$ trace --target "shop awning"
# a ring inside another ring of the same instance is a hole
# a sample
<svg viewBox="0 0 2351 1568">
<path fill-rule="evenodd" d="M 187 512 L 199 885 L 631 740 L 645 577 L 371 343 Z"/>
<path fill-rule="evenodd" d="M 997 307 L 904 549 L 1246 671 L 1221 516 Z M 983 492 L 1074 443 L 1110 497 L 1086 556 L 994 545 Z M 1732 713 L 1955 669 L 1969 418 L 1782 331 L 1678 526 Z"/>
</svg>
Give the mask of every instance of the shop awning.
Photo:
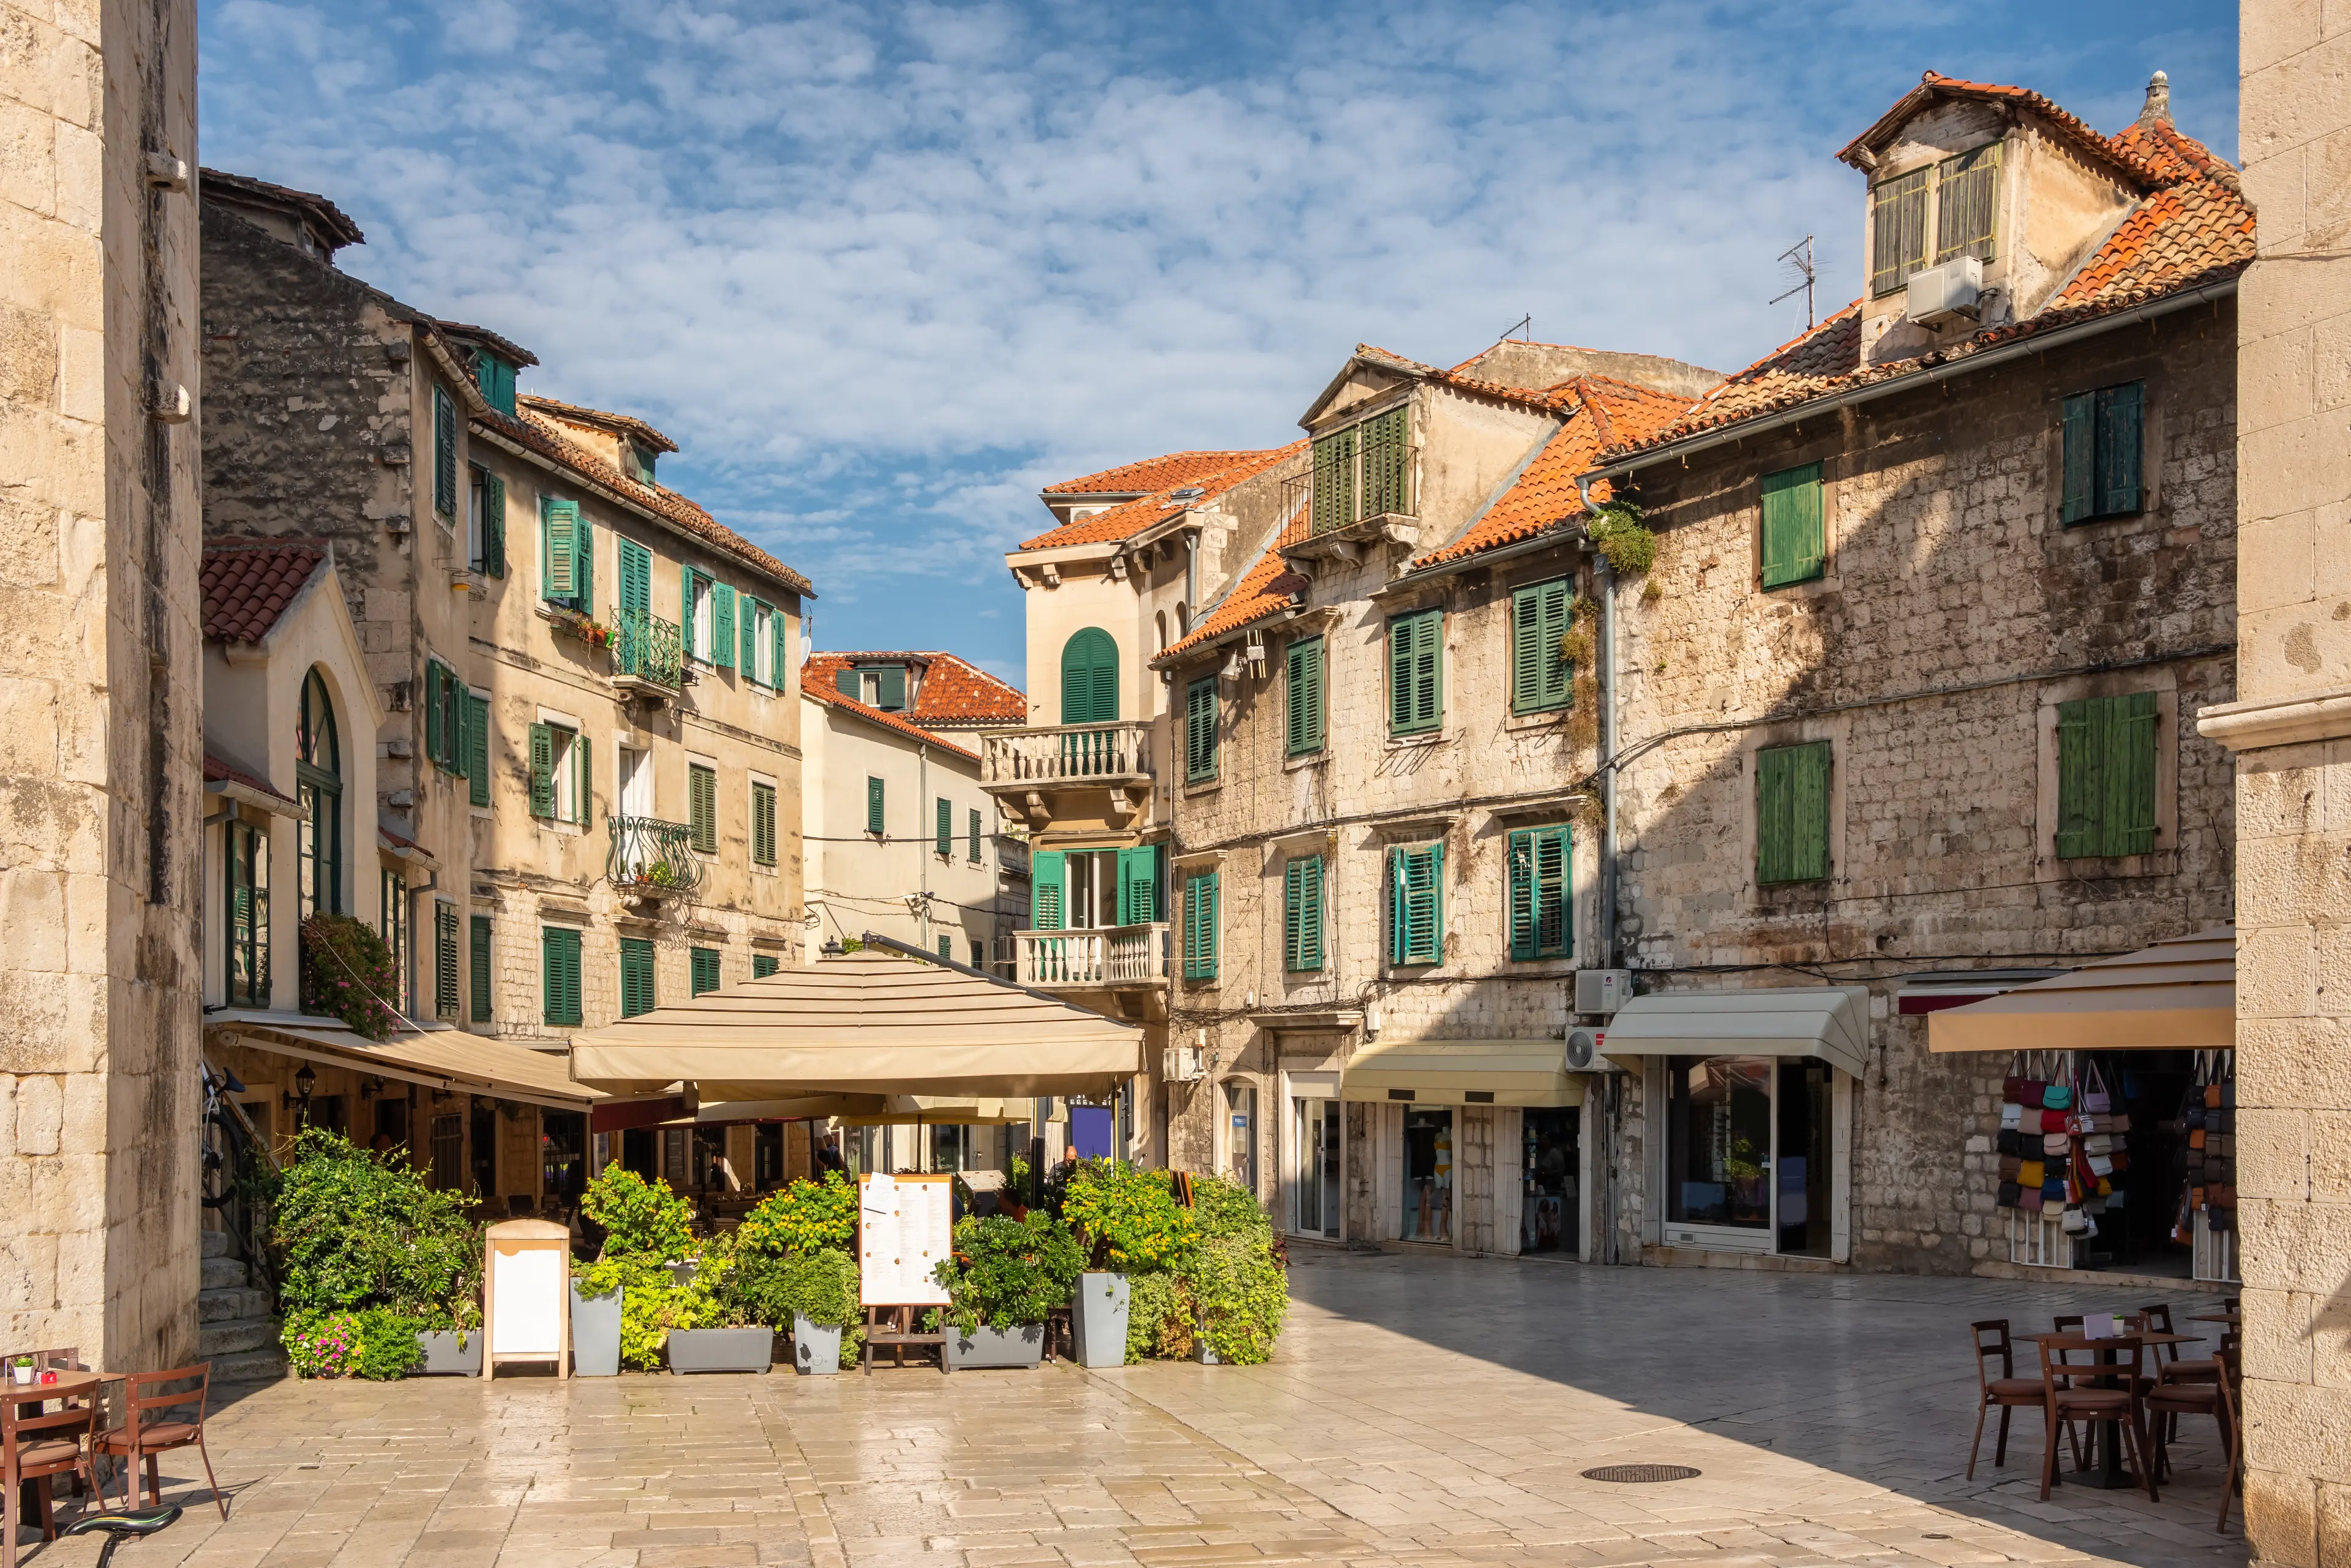
<svg viewBox="0 0 2351 1568">
<path fill-rule="evenodd" d="M 2095 961 L 2068 974 L 2018 988 L 1994 998 L 1928 1015 L 1929 1049 L 1933 1052 L 2048 1051 L 2223 1050 L 2235 1047 L 2235 935 L 2232 926 L 2222 926 L 2164 942 L 2131 954 Z"/>
<path fill-rule="evenodd" d="M 474 1092 L 567 1111 L 585 1110 L 605 1094 L 570 1081 L 564 1057 L 455 1030 L 402 1030 L 385 1042 L 372 1041 L 332 1019 L 293 1014 L 250 1012 L 216 1014 L 204 1021 L 205 1040 L 237 1045 L 324 1065 L 343 1067 L 438 1090 Z"/>
<path fill-rule="evenodd" d="M 1340 1098 L 1346 1101 L 1400 1102 L 1435 1105 L 1492 1104 L 1499 1106 L 1553 1107 L 1581 1105 L 1584 1093 L 1584 1075 L 1567 1071 L 1562 1040 L 1396 1040 L 1374 1043 L 1356 1051 L 1341 1072 Z"/>
<path fill-rule="evenodd" d="M 1144 1068 L 1141 1030 L 1027 988 L 921 960 L 868 950 L 738 983 L 573 1038 L 571 1064 L 574 1080 L 616 1092 L 660 1092 L 672 1083 L 692 1082 L 704 1102 L 768 1100 L 824 1093 L 1106 1097 Z"/>
<path fill-rule="evenodd" d="M 1613 1059 L 1656 1055 L 1812 1057 L 1855 1076 L 1863 1072 L 1867 1059 L 1869 993 L 1865 987 L 1761 988 L 1656 993 L 1630 998 L 1610 1020 L 1604 1035 L 1601 1052 Z"/>
<path fill-rule="evenodd" d="M 844 1126 L 1005 1124 L 1028 1122 L 1033 1119 L 1036 1102 L 1033 1098 L 987 1098 L 964 1095 L 892 1095 L 880 1110 L 837 1115 L 836 1120 Z"/>
</svg>

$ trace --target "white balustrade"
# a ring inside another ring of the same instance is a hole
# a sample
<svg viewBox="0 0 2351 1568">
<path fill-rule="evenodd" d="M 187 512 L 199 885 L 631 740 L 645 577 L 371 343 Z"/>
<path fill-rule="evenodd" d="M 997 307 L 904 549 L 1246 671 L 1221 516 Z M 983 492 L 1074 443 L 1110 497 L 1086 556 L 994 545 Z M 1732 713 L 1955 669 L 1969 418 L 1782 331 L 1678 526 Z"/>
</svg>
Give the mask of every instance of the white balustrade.
<svg viewBox="0 0 2351 1568">
<path fill-rule="evenodd" d="M 1019 983 L 1048 988 L 1164 984 L 1169 975 L 1170 929 L 1168 923 L 1150 923 L 1102 929 L 1015 932 Z"/>
<path fill-rule="evenodd" d="M 1102 725 L 1075 725 L 993 732 L 983 736 L 983 784 L 987 785 L 1149 778 L 1152 774 L 1149 747 L 1152 721 L 1132 720 Z"/>
</svg>

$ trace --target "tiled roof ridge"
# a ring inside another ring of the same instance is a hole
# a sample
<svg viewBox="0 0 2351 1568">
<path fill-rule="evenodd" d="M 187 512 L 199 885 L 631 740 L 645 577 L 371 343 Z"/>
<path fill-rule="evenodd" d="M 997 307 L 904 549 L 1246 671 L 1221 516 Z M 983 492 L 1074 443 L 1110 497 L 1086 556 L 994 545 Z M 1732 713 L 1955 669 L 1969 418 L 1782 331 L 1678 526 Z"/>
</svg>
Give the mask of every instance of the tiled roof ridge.
<svg viewBox="0 0 2351 1568">
<path fill-rule="evenodd" d="M 1836 154 L 1840 161 L 1851 162 L 1855 152 L 1868 145 L 1885 131 L 1913 117 L 1933 97 L 1941 94 L 2019 105 L 2043 119 L 2065 136 L 2142 181 L 2150 190 L 2167 183 L 2161 174 L 2134 152 L 2099 131 L 2045 95 L 2019 86 L 1980 82 L 1943 76 L 1928 68 L 1919 83 Z"/>
<path fill-rule="evenodd" d="M 1198 487 L 1203 493 L 1186 504 L 1197 505 L 1215 498 L 1308 445 L 1303 436 L 1282 446 L 1244 453 L 1238 460 L 1213 472 L 1189 476 L 1181 484 L 1164 486 L 1087 517 L 1059 526 L 1021 543 L 1017 549 L 1027 551 L 1079 544 L 1120 542 L 1156 522 L 1170 507 L 1176 490 Z"/>
<path fill-rule="evenodd" d="M 661 451 L 674 453 L 680 450 L 674 442 L 648 423 L 634 416 L 569 402 L 536 393 L 517 393 L 517 403 L 576 417 L 586 423 L 611 424 L 644 437 Z"/>
<path fill-rule="evenodd" d="M 473 415 L 473 423 L 516 442 L 674 523 L 691 535 L 807 596 L 814 597 L 813 586 L 807 578 L 716 519 L 703 508 L 674 491 L 641 483 L 568 439 L 536 413 L 511 417 L 493 409 Z"/>
<path fill-rule="evenodd" d="M 1358 343 L 1353 358 L 1382 365 L 1411 376 L 1478 395 L 1554 413 L 1563 405 L 1565 382 L 1549 388 L 1530 390 L 1435 367 L 1370 344 Z"/>
<path fill-rule="evenodd" d="M 364 232 L 333 201 L 324 195 L 200 164 L 198 172 L 199 193 L 205 183 L 217 183 L 231 191 L 242 188 L 247 192 L 310 209 L 314 215 L 339 236 L 338 246 L 365 244 Z"/>
<path fill-rule="evenodd" d="M 203 636 L 207 640 L 247 643 L 260 643 L 330 556 L 325 546 L 312 541 L 278 539 L 204 546 L 200 561 L 200 597 Z"/>
<path fill-rule="evenodd" d="M 896 715 L 874 708 L 829 687 L 804 684 L 799 687 L 803 695 L 841 708 L 874 723 L 927 743 L 943 747 L 977 763 L 980 760 L 978 754 L 945 737 L 924 728 Z"/>
<path fill-rule="evenodd" d="M 928 726 L 985 724 L 1004 721 L 1025 722 L 1028 716 L 1028 698 L 1017 688 L 960 655 L 943 650 L 916 651 L 837 650 L 810 653 L 804 670 L 834 674 L 864 662 L 899 661 L 922 662 L 927 670 L 910 714 Z M 977 692 L 956 690 L 958 682 L 967 680 L 982 688 Z M 942 706 L 958 707 L 967 711 L 941 711 Z"/>
<path fill-rule="evenodd" d="M 1190 449 L 1126 463 L 1041 487 L 1040 494 L 1061 496 L 1111 494 L 1143 496 L 1169 486 L 1163 485 L 1138 486 L 1099 483 L 1129 475 L 1134 471 L 1155 469 L 1168 465 L 1187 468 L 1215 459 L 1220 467 L 1254 454 L 1257 449 Z"/>
</svg>

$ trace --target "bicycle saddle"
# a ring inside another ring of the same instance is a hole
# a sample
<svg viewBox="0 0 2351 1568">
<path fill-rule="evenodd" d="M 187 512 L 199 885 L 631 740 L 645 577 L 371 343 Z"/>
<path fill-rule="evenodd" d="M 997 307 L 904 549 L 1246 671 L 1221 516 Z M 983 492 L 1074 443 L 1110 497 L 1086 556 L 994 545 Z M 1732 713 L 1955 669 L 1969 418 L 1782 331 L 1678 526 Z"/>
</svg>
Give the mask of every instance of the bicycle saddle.
<svg viewBox="0 0 2351 1568">
<path fill-rule="evenodd" d="M 181 1518 L 183 1508 L 178 1504 L 158 1509 L 85 1515 L 60 1528 L 60 1535 L 103 1533 L 114 1539 L 152 1536 Z"/>
</svg>

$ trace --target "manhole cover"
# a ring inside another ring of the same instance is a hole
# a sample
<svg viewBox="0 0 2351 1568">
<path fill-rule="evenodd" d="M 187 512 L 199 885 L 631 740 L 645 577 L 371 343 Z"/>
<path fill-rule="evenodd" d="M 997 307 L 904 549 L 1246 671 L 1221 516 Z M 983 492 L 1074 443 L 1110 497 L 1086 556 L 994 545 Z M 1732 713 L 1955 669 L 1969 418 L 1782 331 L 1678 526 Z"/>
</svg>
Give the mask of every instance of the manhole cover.
<svg viewBox="0 0 2351 1568">
<path fill-rule="evenodd" d="M 1698 1478 L 1702 1472 L 1697 1469 L 1685 1466 L 1656 1464 L 1627 1464 L 1601 1467 L 1581 1472 L 1584 1479 L 1611 1483 L 1647 1483 L 1672 1481 Z"/>
</svg>

